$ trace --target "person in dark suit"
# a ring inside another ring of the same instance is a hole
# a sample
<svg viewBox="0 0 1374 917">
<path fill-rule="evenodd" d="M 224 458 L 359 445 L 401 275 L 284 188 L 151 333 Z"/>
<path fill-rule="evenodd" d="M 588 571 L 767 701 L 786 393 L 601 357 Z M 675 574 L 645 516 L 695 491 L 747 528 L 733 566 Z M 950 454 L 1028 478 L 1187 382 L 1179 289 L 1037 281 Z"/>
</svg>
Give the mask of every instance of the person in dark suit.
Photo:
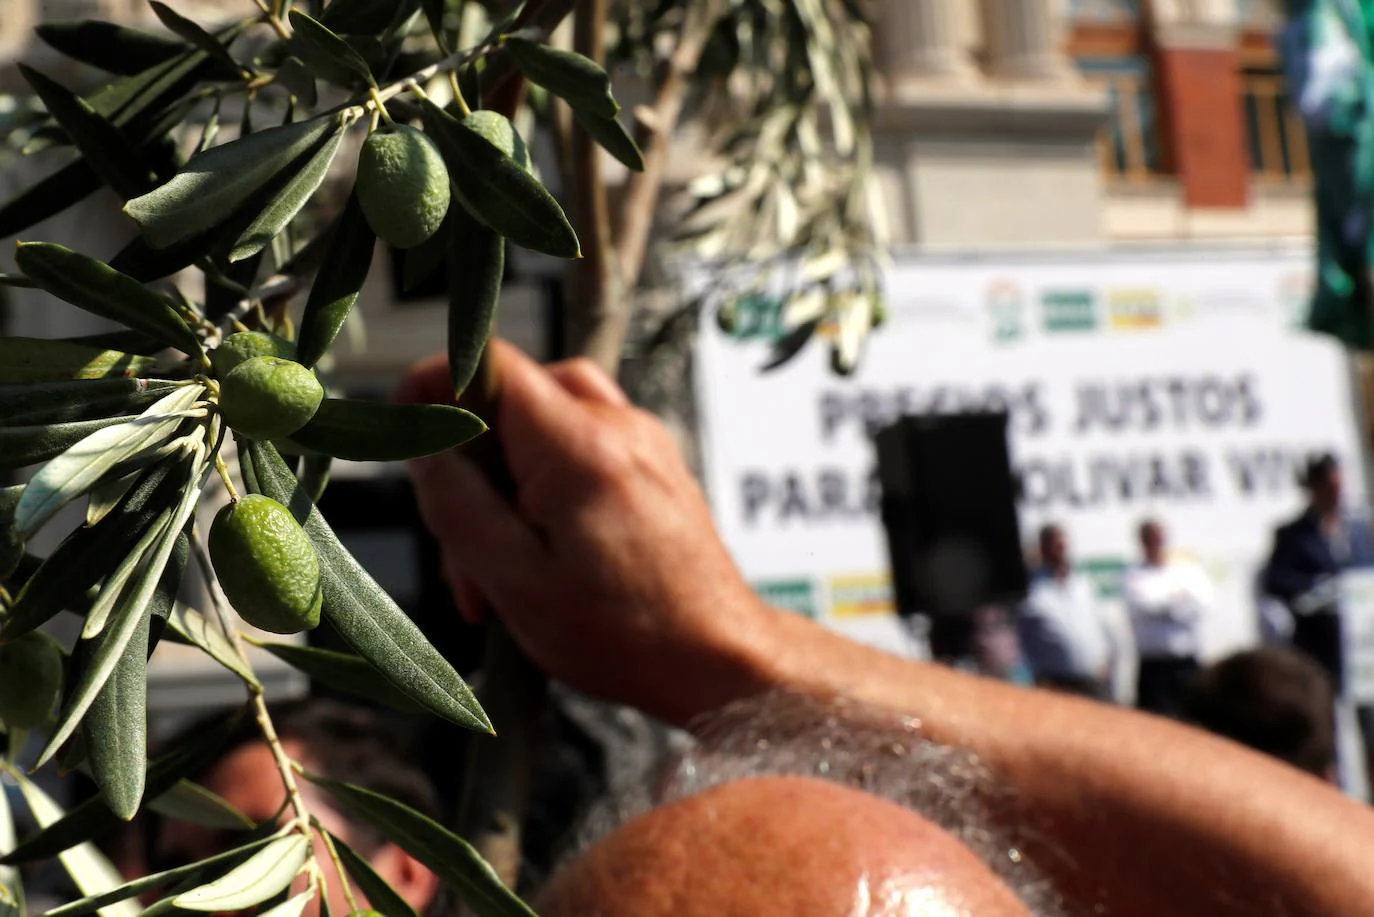
<svg viewBox="0 0 1374 917">
<path fill-rule="evenodd" d="M 1342 684 L 1341 624 L 1337 596 L 1338 573 L 1346 569 L 1374 566 L 1374 543 L 1367 523 L 1346 513 L 1342 505 L 1342 472 L 1334 455 L 1325 454 L 1309 461 L 1301 482 L 1309 497 L 1309 504 L 1302 515 L 1276 530 L 1273 549 L 1264 572 L 1264 591 L 1281 601 L 1293 616 L 1292 645 L 1325 667 L 1338 689 Z"/>
</svg>

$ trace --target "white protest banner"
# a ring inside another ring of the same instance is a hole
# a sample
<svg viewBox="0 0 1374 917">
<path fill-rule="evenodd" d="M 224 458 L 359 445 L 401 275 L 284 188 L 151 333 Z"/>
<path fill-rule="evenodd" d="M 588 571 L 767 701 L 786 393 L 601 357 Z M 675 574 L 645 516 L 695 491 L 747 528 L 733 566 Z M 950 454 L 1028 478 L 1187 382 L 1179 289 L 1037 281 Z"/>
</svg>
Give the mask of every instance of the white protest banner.
<svg viewBox="0 0 1374 917">
<path fill-rule="evenodd" d="M 870 339 L 857 374 L 844 379 L 830 372 L 825 342 L 813 341 L 791 364 L 762 375 L 776 304 L 761 296 L 743 304 L 733 338 L 705 318 L 696 355 L 696 379 L 707 487 L 723 537 L 746 575 L 769 600 L 811 614 L 864 640 L 901 641 L 892 623 L 884 537 L 878 516 L 872 432 L 901 415 L 1005 408 L 1010 414 L 1010 452 L 1023 489 L 1019 515 L 1026 535 L 1048 520 L 1065 524 L 1076 560 L 1107 584 L 1136 557 L 1135 528 L 1147 516 L 1164 522 L 1174 548 L 1202 564 L 1218 587 L 1218 607 L 1204 635 L 1209 655 L 1253 640 L 1256 575 L 1270 547 L 1272 528 L 1302 508 L 1294 472 L 1315 452 L 1331 450 L 1344 462 L 1350 505 L 1362 506 L 1364 487 L 1357 409 L 1345 356 L 1335 343 L 1294 328 L 1309 287 L 1310 253 L 1301 247 L 1258 251 L 1203 250 L 967 257 L 899 257 L 887 273 L 888 320 Z M 703 289 L 710 274 L 703 270 L 687 289 Z"/>
<path fill-rule="evenodd" d="M 1340 576 L 1340 610 L 1342 630 L 1343 666 L 1343 693 L 1346 698 L 1360 704 L 1374 703 L 1374 569 L 1347 571 Z"/>
</svg>

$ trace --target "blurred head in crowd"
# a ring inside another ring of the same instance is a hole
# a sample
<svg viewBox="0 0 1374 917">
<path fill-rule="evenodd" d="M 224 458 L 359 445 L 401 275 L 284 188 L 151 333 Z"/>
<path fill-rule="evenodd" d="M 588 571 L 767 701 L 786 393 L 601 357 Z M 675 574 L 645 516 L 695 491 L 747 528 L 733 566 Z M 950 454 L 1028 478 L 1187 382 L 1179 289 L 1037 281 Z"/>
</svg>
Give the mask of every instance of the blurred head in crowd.
<svg viewBox="0 0 1374 917">
<path fill-rule="evenodd" d="M 1057 576 L 1065 574 L 1069 568 L 1068 548 L 1067 539 L 1061 526 L 1052 523 L 1042 527 L 1039 534 L 1039 546 L 1041 562 L 1046 569 Z"/>
<path fill-rule="evenodd" d="M 1324 515 L 1337 512 L 1341 505 L 1343 479 L 1340 464 L 1333 454 L 1325 453 L 1308 461 L 1302 480 L 1303 485 L 1308 492 L 1313 509 Z"/>
<path fill-rule="evenodd" d="M 1042 917 L 1062 913 L 1041 870 L 1044 846 L 1006 826 L 1018 821 L 988 770 L 973 755 L 934 744 L 921 736 L 919 723 L 845 702 L 819 703 L 776 693 L 732 706 L 714 715 L 700 732 L 700 741 L 682 755 L 662 779 L 608 801 L 591 819 L 573 853 L 538 896 L 538 912 L 545 917 L 715 917 L 722 914 L 800 914 L 842 917 L 941 917 L 967 914 L 982 917 Z"/>
<path fill-rule="evenodd" d="M 1165 532 L 1161 523 L 1156 520 L 1147 520 L 1139 526 L 1138 535 L 1144 560 L 1148 566 L 1161 566 L 1165 563 L 1167 545 Z"/>
<path fill-rule="evenodd" d="M 418 756 L 410 753 L 408 738 L 375 712 L 331 701 L 315 699 L 273 708 L 273 722 L 287 754 L 313 772 L 383 793 L 434 818 L 439 816 L 436 791 L 429 779 L 415 763 Z M 326 829 L 363 857 L 416 911 L 428 917 L 441 917 L 449 911 L 438 881 L 429 870 L 366 823 L 340 813 L 323 793 L 306 781 L 298 781 L 306 805 Z M 269 746 L 262 740 L 252 717 L 243 717 L 221 756 L 194 779 L 257 822 L 268 821 L 282 811 L 286 795 Z M 235 835 L 168 819 L 157 826 L 149 840 L 151 864 L 154 871 L 193 862 L 232 847 Z M 329 887 L 329 911 L 334 914 L 347 914 L 350 910 L 333 870 L 326 870 Z M 329 863 L 327 852 L 317 840 L 316 854 L 321 863 Z M 201 723 L 191 726 L 186 733 L 220 726 Z"/>
<path fill-rule="evenodd" d="M 1287 648 L 1272 646 L 1236 653 L 1201 671 L 1184 706 L 1184 718 L 1207 730 L 1226 737 L 1328 780 L 1334 777 L 1335 756 L 1332 687 L 1327 673 L 1307 656 Z"/>
</svg>

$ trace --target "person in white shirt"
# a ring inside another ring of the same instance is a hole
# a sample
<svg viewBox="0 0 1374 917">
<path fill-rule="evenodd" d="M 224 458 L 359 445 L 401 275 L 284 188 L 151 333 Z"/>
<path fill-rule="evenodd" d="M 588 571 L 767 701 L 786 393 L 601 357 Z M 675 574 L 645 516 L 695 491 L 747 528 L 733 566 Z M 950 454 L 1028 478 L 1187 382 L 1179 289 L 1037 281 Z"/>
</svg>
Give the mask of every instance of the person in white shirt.
<svg viewBox="0 0 1374 917">
<path fill-rule="evenodd" d="M 1144 562 L 1127 572 L 1123 582 L 1123 594 L 1139 657 L 1136 701 L 1140 709 L 1167 716 L 1178 716 L 1183 701 L 1199 669 L 1200 628 L 1213 603 L 1213 587 L 1199 565 L 1168 556 L 1165 530 L 1159 522 L 1151 520 L 1141 524 L 1138 534 Z"/>
<path fill-rule="evenodd" d="M 1094 585 L 1087 577 L 1071 571 L 1066 534 L 1057 524 L 1043 526 L 1039 536 L 1041 565 L 1017 614 L 1017 630 L 1025 660 L 1037 685 L 1107 700 L 1111 697 L 1111 678 L 1119 653 L 1107 616 L 1097 597 Z"/>
</svg>

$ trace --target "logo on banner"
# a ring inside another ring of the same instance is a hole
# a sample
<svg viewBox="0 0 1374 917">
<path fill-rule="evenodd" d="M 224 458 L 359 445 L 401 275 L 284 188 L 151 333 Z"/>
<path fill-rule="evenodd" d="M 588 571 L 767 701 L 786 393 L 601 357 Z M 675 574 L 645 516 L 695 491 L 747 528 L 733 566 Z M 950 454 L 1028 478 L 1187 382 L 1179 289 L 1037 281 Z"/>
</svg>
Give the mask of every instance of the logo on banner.
<svg viewBox="0 0 1374 917">
<path fill-rule="evenodd" d="M 989 285 L 986 296 L 986 303 L 991 325 L 992 339 L 997 342 L 1011 342 L 1021 339 L 1024 334 L 1024 304 L 1021 290 L 1015 283 L 1005 280 L 996 280 Z"/>
<path fill-rule="evenodd" d="M 887 574 L 833 576 L 829 581 L 831 615 L 837 618 L 851 618 L 893 614 L 894 610 L 891 580 Z"/>
<path fill-rule="evenodd" d="M 1041 304 L 1043 327 L 1047 333 L 1078 332 L 1097 330 L 1098 322 L 1095 297 L 1091 290 L 1046 290 L 1041 295 Z"/>
<path fill-rule="evenodd" d="M 1157 328 L 1162 325 L 1163 315 L 1158 291 L 1152 288 L 1117 289 L 1107 295 L 1108 326 L 1118 330 L 1141 330 Z"/>
<path fill-rule="evenodd" d="M 817 618 L 819 611 L 815 586 L 810 578 L 793 578 L 795 579 L 755 581 L 752 585 L 756 594 L 770 605 L 799 614 L 811 619 Z"/>
<path fill-rule="evenodd" d="M 1310 299 L 1312 292 L 1311 277 L 1305 272 L 1294 272 L 1284 275 L 1278 286 L 1278 297 L 1282 318 L 1287 327 L 1300 328 L 1305 326 L 1310 310 Z"/>
</svg>

